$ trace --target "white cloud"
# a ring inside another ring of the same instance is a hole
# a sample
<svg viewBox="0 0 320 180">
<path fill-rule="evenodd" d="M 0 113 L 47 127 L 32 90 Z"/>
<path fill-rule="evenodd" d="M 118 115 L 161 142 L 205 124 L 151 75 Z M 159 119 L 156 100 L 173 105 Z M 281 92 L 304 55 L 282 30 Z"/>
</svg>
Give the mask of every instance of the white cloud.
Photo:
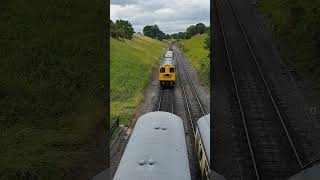
<svg viewBox="0 0 320 180">
<path fill-rule="evenodd" d="M 120 19 L 129 20 L 134 27 L 135 31 L 142 32 L 143 27 L 146 25 L 150 25 L 157 24 L 162 31 L 166 33 L 173 33 L 186 30 L 186 28 L 193 24 L 201 22 L 209 26 L 210 20 L 210 0 L 111 0 L 110 9 L 110 19 L 115 20 Z"/>
</svg>

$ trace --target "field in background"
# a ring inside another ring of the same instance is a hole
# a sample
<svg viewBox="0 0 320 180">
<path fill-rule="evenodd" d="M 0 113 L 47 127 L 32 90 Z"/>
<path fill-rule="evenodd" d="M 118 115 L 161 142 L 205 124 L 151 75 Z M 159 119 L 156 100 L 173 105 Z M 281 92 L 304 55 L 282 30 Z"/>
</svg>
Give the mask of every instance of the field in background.
<svg viewBox="0 0 320 180">
<path fill-rule="evenodd" d="M 208 57 L 209 53 L 209 50 L 204 48 L 204 43 L 205 39 L 209 36 L 205 33 L 200 35 L 200 34 L 193 36 L 189 39 L 179 41 L 178 44 L 181 48 L 182 46 L 184 51 L 187 54 L 188 58 L 191 62 L 191 63 L 200 76 L 201 79 L 209 88 L 210 84 L 210 58 Z"/>
<path fill-rule="evenodd" d="M 149 38 L 140 34 L 134 34 L 134 38 L 131 40 L 119 40 L 112 38 L 110 40 L 110 58 L 111 62 L 110 77 L 110 97 L 111 119 L 110 126 L 114 123 L 116 116 L 119 115 L 122 123 L 127 125 L 128 122 L 143 99 L 144 88 L 146 88 L 151 79 L 153 69 L 159 66 L 160 59 L 163 55 L 165 46 L 166 44 L 160 41 Z"/>
</svg>

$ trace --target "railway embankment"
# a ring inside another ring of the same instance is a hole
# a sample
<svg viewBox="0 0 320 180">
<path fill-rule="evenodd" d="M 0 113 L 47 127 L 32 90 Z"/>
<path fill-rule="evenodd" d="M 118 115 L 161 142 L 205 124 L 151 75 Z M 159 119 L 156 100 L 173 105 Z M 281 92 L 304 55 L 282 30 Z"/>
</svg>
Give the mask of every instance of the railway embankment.
<svg viewBox="0 0 320 180">
<path fill-rule="evenodd" d="M 270 25 L 273 26 L 273 32 L 275 36 L 282 44 L 278 43 L 281 48 L 281 53 L 289 59 L 306 77 L 316 82 L 317 89 L 320 89 L 320 72 L 319 49 L 319 34 L 320 28 L 319 24 L 320 10 L 320 5 L 319 1 L 287 0 L 289 1 L 273 0 L 261 0 L 258 4 L 258 11 L 259 11 L 271 20 Z"/>
<path fill-rule="evenodd" d="M 0 23 L 0 110 L 0 179 L 28 179 L 37 180 L 76 179 L 80 180 L 87 179 L 100 170 L 105 169 L 105 130 L 104 125 L 106 88 L 104 85 L 106 81 L 107 52 L 101 37 L 105 37 L 106 25 L 102 21 L 107 13 L 103 4 L 99 2 L 69 1 L 42 1 L 37 0 L 30 2 L 9 1 L 1 4 Z"/>
<path fill-rule="evenodd" d="M 202 82 L 203 81 L 205 85 L 205 86 L 209 87 L 210 81 L 210 64 L 209 49 L 205 49 L 205 41 L 207 37 L 208 39 L 208 35 L 209 34 L 205 33 L 204 34 L 200 34 L 193 36 L 189 39 L 179 40 L 178 44 L 185 53 L 187 55 L 188 59 L 192 65 L 199 75 Z"/>
<path fill-rule="evenodd" d="M 110 124 L 112 125 L 117 116 L 120 116 L 121 124 L 128 125 L 130 120 L 134 115 L 144 98 L 144 91 L 150 83 L 153 71 L 159 64 L 160 59 L 163 55 L 164 49 L 166 44 L 163 42 L 149 38 L 140 34 L 134 34 L 133 40 L 119 40 L 112 38 L 110 40 L 110 75 L 110 107 L 111 119 Z"/>
</svg>

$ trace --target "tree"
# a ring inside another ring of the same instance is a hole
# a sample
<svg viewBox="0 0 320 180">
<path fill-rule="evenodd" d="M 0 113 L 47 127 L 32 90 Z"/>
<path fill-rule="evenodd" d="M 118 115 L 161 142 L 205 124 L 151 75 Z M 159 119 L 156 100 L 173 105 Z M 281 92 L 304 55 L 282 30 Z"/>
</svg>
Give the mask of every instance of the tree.
<svg viewBox="0 0 320 180">
<path fill-rule="evenodd" d="M 163 33 L 163 32 L 159 30 L 157 33 L 156 38 L 157 36 L 157 39 L 161 41 L 161 40 L 165 38 L 165 33 Z"/>
<path fill-rule="evenodd" d="M 172 34 L 170 35 L 171 39 L 177 39 L 177 33 Z"/>
<path fill-rule="evenodd" d="M 198 23 L 197 25 L 196 23 L 196 27 L 197 35 L 198 33 L 201 34 L 205 33 L 206 29 L 206 26 L 202 23 Z"/>
<path fill-rule="evenodd" d="M 210 32 L 210 26 L 209 26 L 204 29 L 206 29 L 205 32 L 208 33 Z"/>
<path fill-rule="evenodd" d="M 110 26 L 110 36 L 112 37 L 116 37 L 115 29 L 115 25 L 111 19 L 109 23 L 111 24 L 109 24 Z"/>
<path fill-rule="evenodd" d="M 121 20 L 117 20 L 116 23 L 116 28 L 119 29 L 119 30 L 121 33 L 122 38 L 132 39 L 133 37 L 134 29 L 132 27 L 131 23 L 129 21 Z"/>
<path fill-rule="evenodd" d="M 149 26 L 145 26 L 143 29 L 143 33 L 146 37 L 147 36 L 151 38 L 155 38 L 156 37 L 153 30 L 154 29 L 153 26 L 147 25 Z"/>
<path fill-rule="evenodd" d="M 210 50 L 210 36 L 209 36 L 205 39 L 204 44 L 204 48 Z"/>
<path fill-rule="evenodd" d="M 184 32 L 179 32 L 177 35 L 177 39 L 185 39 L 186 33 Z"/>
<path fill-rule="evenodd" d="M 111 19 L 110 22 L 110 36 L 116 38 L 122 38 L 131 39 L 133 38 L 134 28 L 133 30 L 132 26 L 129 21 L 121 20 L 116 20 L 116 23 L 114 23 Z"/>
<path fill-rule="evenodd" d="M 158 25 L 148 25 L 143 28 L 143 33 L 144 35 L 149 37 L 155 39 L 161 40 L 165 38 L 165 33 L 164 33 L 159 29 Z"/>
<path fill-rule="evenodd" d="M 197 30 L 195 25 L 192 25 L 188 27 L 186 31 L 186 32 L 185 36 L 187 40 L 188 39 L 197 34 L 198 34 Z"/>
</svg>

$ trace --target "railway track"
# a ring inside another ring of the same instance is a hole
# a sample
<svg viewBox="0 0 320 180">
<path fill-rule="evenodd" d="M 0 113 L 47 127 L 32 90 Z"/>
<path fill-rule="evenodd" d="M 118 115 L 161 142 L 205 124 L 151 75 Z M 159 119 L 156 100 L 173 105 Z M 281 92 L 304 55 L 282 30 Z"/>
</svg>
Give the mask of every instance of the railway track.
<svg viewBox="0 0 320 180">
<path fill-rule="evenodd" d="M 174 103 L 175 105 L 174 98 L 174 89 L 165 89 L 161 88 L 159 95 L 160 95 L 159 98 L 158 106 L 156 108 L 157 111 L 162 111 L 174 113 Z"/>
<path fill-rule="evenodd" d="M 236 11 L 229 0 L 224 1 L 216 0 L 215 5 L 223 38 L 227 60 L 234 88 L 234 97 L 236 105 L 231 110 L 233 114 L 239 114 L 233 118 L 238 118 L 239 124 L 243 129 L 239 134 L 245 137 L 246 141 L 242 143 L 242 147 L 246 143 L 246 147 L 247 152 L 238 152 L 237 156 L 242 160 L 239 163 L 239 175 L 235 179 L 285 179 L 296 173 L 303 168 L 303 162 L 289 131 L 286 122 L 285 108 L 278 105 L 282 102 L 277 102 L 271 91 L 269 84 L 263 73 L 252 47 L 243 28 Z"/>
<path fill-rule="evenodd" d="M 187 122 L 186 120 L 185 125 L 187 136 L 187 141 L 189 145 L 189 149 L 188 152 L 192 178 L 194 180 L 201 179 L 200 169 L 198 161 L 196 154 L 194 138 L 195 136 L 196 124 L 197 120 L 207 114 L 202 104 L 195 88 L 191 80 L 186 67 L 186 63 L 184 58 L 181 52 L 174 46 L 173 49 L 174 49 L 175 57 L 177 64 L 177 79 L 180 86 L 185 106 Z"/>
<path fill-rule="evenodd" d="M 192 82 L 187 69 L 186 68 L 186 64 L 185 60 L 183 60 L 184 57 L 182 53 L 178 51 L 176 51 L 176 58 L 178 63 L 179 73 L 180 82 L 182 87 L 183 95 L 185 99 L 186 108 L 188 113 L 188 117 L 192 120 L 192 123 L 196 123 L 197 120 L 202 117 L 206 115 L 207 113 L 201 102 L 193 83 Z"/>
</svg>

